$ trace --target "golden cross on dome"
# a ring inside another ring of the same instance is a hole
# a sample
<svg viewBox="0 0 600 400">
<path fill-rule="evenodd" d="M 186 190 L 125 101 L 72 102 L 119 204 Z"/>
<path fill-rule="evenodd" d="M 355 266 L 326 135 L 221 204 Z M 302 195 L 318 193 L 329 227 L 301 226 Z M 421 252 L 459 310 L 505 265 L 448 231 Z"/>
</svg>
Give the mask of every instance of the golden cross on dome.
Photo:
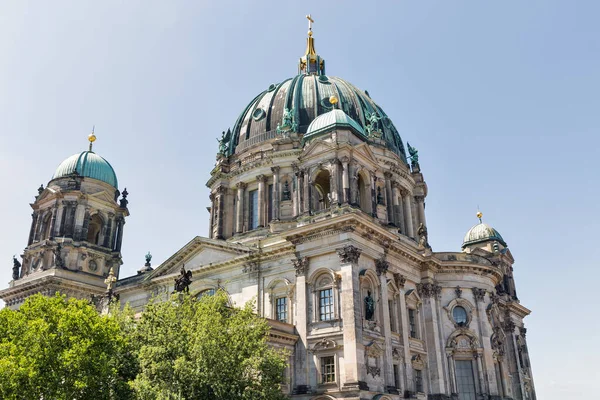
<svg viewBox="0 0 600 400">
<path fill-rule="evenodd" d="M 307 20 L 308 18 L 309 33 L 312 32 L 312 23 L 314 23 L 314 21 L 311 16 L 310 14 L 308 15 L 306 15 Z"/>
</svg>

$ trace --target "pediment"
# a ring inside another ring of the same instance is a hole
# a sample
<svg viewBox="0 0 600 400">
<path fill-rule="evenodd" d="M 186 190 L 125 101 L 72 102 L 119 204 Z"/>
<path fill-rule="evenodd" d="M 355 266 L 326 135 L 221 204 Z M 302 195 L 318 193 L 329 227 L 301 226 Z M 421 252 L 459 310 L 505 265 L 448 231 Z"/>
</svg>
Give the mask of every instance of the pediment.
<svg viewBox="0 0 600 400">
<path fill-rule="evenodd" d="M 110 205 L 114 205 L 115 201 L 114 199 L 114 195 L 112 195 L 106 191 L 101 191 L 92 194 L 88 194 L 88 199 L 93 199 L 102 202 L 109 203 Z"/>
<path fill-rule="evenodd" d="M 314 140 L 307 146 L 305 148 L 301 157 L 303 159 L 307 159 L 319 155 L 323 153 L 328 153 L 330 154 L 336 150 L 335 146 L 325 141 L 321 140 Z"/>
<path fill-rule="evenodd" d="M 363 158 L 375 164 L 377 164 L 378 163 L 376 159 L 375 155 L 368 144 L 364 143 L 362 143 L 353 147 L 353 154 L 354 158 Z"/>
<path fill-rule="evenodd" d="M 185 264 L 186 270 L 193 270 L 204 265 L 215 264 L 254 252 L 254 250 L 246 246 L 230 243 L 223 240 L 218 240 L 200 237 L 198 236 L 189 242 L 160 265 L 149 275 L 149 279 L 161 276 L 168 275 L 172 273 L 178 273 L 182 265 Z"/>
</svg>

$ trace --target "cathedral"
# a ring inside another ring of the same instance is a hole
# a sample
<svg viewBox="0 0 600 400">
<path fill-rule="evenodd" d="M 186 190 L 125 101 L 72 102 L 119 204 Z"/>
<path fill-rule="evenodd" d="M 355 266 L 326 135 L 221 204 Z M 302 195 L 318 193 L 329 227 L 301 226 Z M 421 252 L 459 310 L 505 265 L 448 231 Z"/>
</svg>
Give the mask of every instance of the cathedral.
<svg viewBox="0 0 600 400">
<path fill-rule="evenodd" d="M 346 80 L 326 74 L 326 61 L 316 52 L 310 18 L 305 54 L 298 60 L 297 75 L 267 87 L 243 108 L 234 125 L 220 136 L 216 162 L 207 185 L 210 191 L 209 237 L 195 237 L 155 268 L 148 253 L 145 265 L 134 276 L 120 277 L 123 230 L 129 213 L 126 188 L 120 191 L 116 173 L 108 161 L 93 151 L 94 133 L 89 136 L 89 149 L 62 160 L 46 187 L 40 187 L 34 202 L 30 233 L 20 261 L 14 258 L 13 279 L 0 295 L 8 307 L 17 309 L 28 296 L 37 293 L 52 295 L 58 291 L 72 297 L 90 299 L 101 309 L 108 297 L 141 312 L 153 296 L 165 299 L 173 292 L 184 291 L 196 296 L 212 295 L 218 289 L 226 291 L 233 306 L 255 299 L 257 313 L 269 321 L 269 344 L 288 350 L 289 360 L 281 390 L 295 400 L 355 399 L 392 400 L 403 399 L 536 400 L 523 319 L 531 312 L 519 302 L 513 278 L 513 255 L 499 231 L 481 221 L 466 232 L 460 251 L 435 251 L 429 246 L 425 206 L 428 190 L 416 149 L 404 142 L 392 121 L 369 95 Z"/>
</svg>

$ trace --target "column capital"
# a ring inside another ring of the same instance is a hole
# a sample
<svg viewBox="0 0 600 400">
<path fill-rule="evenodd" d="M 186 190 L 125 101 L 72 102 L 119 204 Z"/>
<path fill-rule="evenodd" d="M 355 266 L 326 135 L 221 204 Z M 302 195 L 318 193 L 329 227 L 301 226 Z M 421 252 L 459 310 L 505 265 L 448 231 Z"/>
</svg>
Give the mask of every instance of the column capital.
<svg viewBox="0 0 600 400">
<path fill-rule="evenodd" d="M 381 276 L 386 274 L 389 268 L 389 262 L 382 258 L 375 261 L 377 275 Z"/>
<path fill-rule="evenodd" d="M 473 287 L 472 290 L 474 297 L 476 301 L 480 302 L 484 301 L 486 290 L 481 288 Z"/>
<path fill-rule="evenodd" d="M 386 179 L 390 179 L 392 177 L 392 173 L 388 171 L 386 171 L 384 172 L 384 176 Z"/>
<path fill-rule="evenodd" d="M 342 248 L 336 250 L 340 258 L 341 262 L 345 264 L 349 263 L 356 264 L 361 254 L 362 250 L 358 248 L 351 245 L 348 245 Z"/>
<path fill-rule="evenodd" d="M 280 166 L 273 166 L 272 168 L 271 166 L 271 171 L 275 174 L 279 174 L 280 168 Z"/>
<path fill-rule="evenodd" d="M 266 182 L 267 178 L 265 175 L 261 174 L 260 174 L 256 176 L 256 178 L 259 183 L 262 182 L 262 183 Z"/>
<path fill-rule="evenodd" d="M 415 200 L 418 202 L 424 202 L 425 197 L 420 195 L 416 195 L 418 196 L 415 196 Z"/>
<path fill-rule="evenodd" d="M 350 161 L 349 157 L 345 156 L 344 156 L 339 160 L 343 163 L 349 163 Z"/>
<path fill-rule="evenodd" d="M 292 261 L 296 271 L 296 276 L 304 276 L 306 275 L 308 271 L 309 261 L 308 257 L 298 257 Z"/>
<path fill-rule="evenodd" d="M 400 184 L 396 181 L 392 181 L 391 184 L 393 189 L 399 189 L 401 188 Z"/>
<path fill-rule="evenodd" d="M 416 286 L 418 294 L 422 297 L 437 297 L 441 292 L 441 286 L 436 283 L 430 283 L 426 282 L 428 283 L 418 283 Z"/>
<path fill-rule="evenodd" d="M 223 186 L 219 186 L 216 191 L 217 194 L 225 194 L 227 191 L 227 187 Z"/>
<path fill-rule="evenodd" d="M 242 182 L 238 182 L 236 185 L 237 189 L 245 189 L 247 187 L 247 183 Z"/>
</svg>

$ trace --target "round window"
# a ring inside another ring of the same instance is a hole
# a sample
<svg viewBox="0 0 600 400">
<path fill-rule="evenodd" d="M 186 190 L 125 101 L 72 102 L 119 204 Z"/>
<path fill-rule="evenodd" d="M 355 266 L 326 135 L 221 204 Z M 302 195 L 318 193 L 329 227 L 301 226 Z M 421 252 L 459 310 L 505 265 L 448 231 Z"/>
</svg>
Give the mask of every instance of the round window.
<svg viewBox="0 0 600 400">
<path fill-rule="evenodd" d="M 260 108 L 257 108 L 252 114 L 252 118 L 256 121 L 258 121 L 262 119 L 266 114 L 264 110 Z"/>
<path fill-rule="evenodd" d="M 461 325 L 465 325 L 467 323 L 468 315 L 467 317 L 467 312 L 464 307 L 459 306 L 455 306 L 452 313 L 454 319 L 457 324 Z"/>
</svg>

